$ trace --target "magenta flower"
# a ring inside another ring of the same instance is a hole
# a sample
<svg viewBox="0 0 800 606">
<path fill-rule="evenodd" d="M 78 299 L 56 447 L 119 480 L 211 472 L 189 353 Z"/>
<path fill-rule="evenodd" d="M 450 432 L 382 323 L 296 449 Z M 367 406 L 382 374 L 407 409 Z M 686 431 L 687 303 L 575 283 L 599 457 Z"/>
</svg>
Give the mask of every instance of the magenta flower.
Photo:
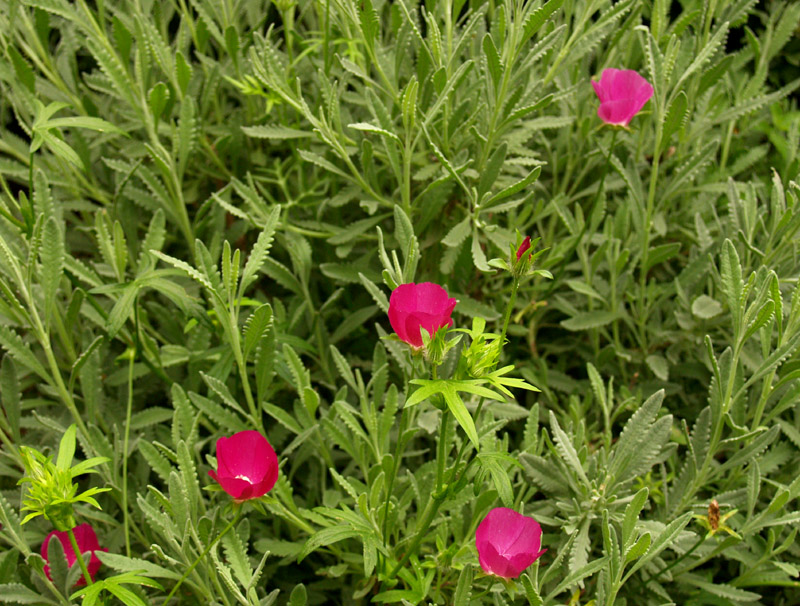
<svg viewBox="0 0 800 606">
<path fill-rule="evenodd" d="M 499 507 L 491 510 L 478 526 L 476 532 L 476 546 L 479 556 L 479 562 L 483 570 L 487 573 L 508 579 L 517 577 L 547 550 L 540 550 L 542 533 L 540 525 L 532 518 L 521 514 L 509 508 Z"/>
<path fill-rule="evenodd" d="M 229 438 L 221 437 L 216 442 L 216 452 L 218 467 L 217 471 L 209 470 L 209 475 L 237 502 L 260 497 L 270 491 L 276 483 L 279 474 L 278 459 L 273 448 L 265 437 L 257 431 L 249 430 L 236 433 Z"/>
<path fill-rule="evenodd" d="M 94 552 L 99 551 L 109 551 L 105 549 L 101 549 L 95 532 L 89 523 L 84 523 L 73 528 L 77 545 L 82 554 L 91 551 L 91 558 L 86 564 L 89 573 L 93 581 L 102 563 Z M 46 537 L 41 547 L 41 556 L 49 563 L 48 550 L 50 541 L 54 536 L 61 542 L 68 565 L 70 569 L 78 559 L 72 547 L 67 531 L 52 531 Z M 48 578 L 52 580 L 49 564 L 45 564 L 44 570 Z M 82 575 L 76 585 L 85 585 L 85 580 Z"/>
<path fill-rule="evenodd" d="M 519 247 L 516 253 L 516 258 L 518 262 L 525 253 L 531 248 L 531 240 L 530 236 L 526 236 L 525 238 Z"/>
<path fill-rule="evenodd" d="M 388 315 L 392 327 L 400 339 L 416 348 L 422 347 L 423 343 L 420 328 L 424 328 L 430 335 L 443 326 L 452 326 L 451 314 L 457 302 L 455 298 L 450 298 L 445 289 L 437 284 L 426 282 L 418 284 L 412 283 L 399 285 L 391 294 Z"/>
<path fill-rule="evenodd" d="M 598 116 L 605 122 L 612 125 L 627 126 L 633 118 L 642 108 L 653 95 L 654 90 L 651 84 L 634 70 L 623 70 L 608 68 L 603 71 L 599 82 L 592 80 L 592 85 L 600 101 Z"/>
</svg>

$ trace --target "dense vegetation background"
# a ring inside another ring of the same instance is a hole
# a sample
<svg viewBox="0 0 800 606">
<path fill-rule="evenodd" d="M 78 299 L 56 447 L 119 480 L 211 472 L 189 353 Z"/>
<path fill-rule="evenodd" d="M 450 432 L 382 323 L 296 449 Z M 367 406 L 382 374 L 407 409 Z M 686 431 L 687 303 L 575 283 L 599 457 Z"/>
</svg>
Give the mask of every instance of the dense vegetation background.
<svg viewBox="0 0 800 606">
<path fill-rule="evenodd" d="M 109 458 L 79 484 L 112 488 L 97 498 L 103 510 L 78 506 L 79 519 L 92 522 L 104 547 L 102 576 L 140 570 L 165 590 L 127 582 L 126 604 L 159 603 L 232 516 L 226 494 L 206 491 L 216 437 L 245 429 L 263 429 L 281 459 L 281 477 L 269 498 L 243 518 L 180 587 L 181 604 L 366 603 L 698 604 L 798 604 L 800 459 L 800 297 L 797 293 L 799 216 L 798 2 L 689 0 L 412 1 L 6 0 L 0 3 L 0 396 L 1 401 L 0 596 L 16 603 L 65 603 L 77 575 L 44 582 L 39 547 L 51 526 L 41 518 L 20 527 L 22 443 L 53 453 L 68 425 L 78 423 L 78 457 Z M 517 234 L 539 237 L 537 267 L 548 271 L 521 281 L 501 360 L 542 391 L 483 406 L 464 396 L 480 434 L 480 455 L 460 431 L 448 436 L 454 452 L 476 457 L 397 579 L 391 574 L 432 495 L 439 411 L 429 402 L 399 413 L 424 365 L 388 334 L 388 295 L 397 283 L 435 281 L 456 298 L 455 327 L 469 328 L 477 317 L 498 333 L 513 289 L 510 275 L 489 265 L 519 243 Z M 506 587 L 479 573 L 473 542 L 477 522 L 498 503 L 524 510 L 542 523 L 547 552 L 517 584 Z M 654 85 L 655 95 L 625 131 L 603 126 L 590 82 L 606 67 L 636 69 Z M 720 527 L 708 509 L 713 498 L 725 519 Z"/>
</svg>

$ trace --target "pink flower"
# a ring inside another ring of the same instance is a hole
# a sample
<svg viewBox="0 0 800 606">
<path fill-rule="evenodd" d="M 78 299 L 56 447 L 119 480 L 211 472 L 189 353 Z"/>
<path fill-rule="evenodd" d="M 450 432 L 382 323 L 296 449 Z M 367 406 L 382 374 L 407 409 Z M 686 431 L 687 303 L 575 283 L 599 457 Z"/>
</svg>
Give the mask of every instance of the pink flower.
<svg viewBox="0 0 800 606">
<path fill-rule="evenodd" d="M 526 236 L 525 238 L 519 247 L 516 253 L 516 258 L 518 262 L 525 253 L 531 248 L 531 240 L 530 236 Z"/>
<path fill-rule="evenodd" d="M 109 551 L 105 549 L 101 549 L 95 532 L 89 523 L 84 523 L 73 528 L 77 545 L 82 554 L 91 551 L 91 559 L 85 564 L 93 581 L 102 563 L 94 552 L 99 551 Z M 78 559 L 72 547 L 67 531 L 52 531 L 46 537 L 41 547 L 41 556 L 49 563 L 48 552 L 50 541 L 54 536 L 61 542 L 68 565 L 70 569 Z M 52 580 L 49 564 L 45 564 L 44 570 L 47 576 Z M 85 585 L 85 580 L 82 575 L 76 585 Z"/>
<path fill-rule="evenodd" d="M 217 471 L 209 470 L 209 474 L 237 502 L 260 497 L 270 491 L 276 483 L 279 474 L 278 459 L 273 448 L 265 437 L 257 431 L 249 430 L 236 433 L 229 438 L 221 437 L 216 442 L 216 452 L 218 467 Z"/>
<path fill-rule="evenodd" d="M 479 563 L 486 573 L 509 579 L 517 577 L 547 550 L 540 550 L 542 531 L 540 525 L 532 518 L 521 514 L 509 508 L 500 507 L 492 509 L 478 526 L 476 532 L 476 546 L 479 556 Z"/>
<path fill-rule="evenodd" d="M 627 126 L 633 118 L 642 108 L 653 95 L 654 90 L 650 83 L 633 70 L 623 70 L 608 68 L 603 71 L 599 82 L 593 80 L 592 85 L 600 101 L 598 116 L 607 124 Z"/>
<path fill-rule="evenodd" d="M 400 339 L 416 348 L 422 347 L 423 343 L 419 328 L 423 328 L 432 336 L 438 328 L 445 326 L 452 326 L 451 314 L 457 302 L 455 298 L 450 298 L 445 289 L 437 284 L 426 282 L 418 284 L 413 283 L 403 284 L 394 289 L 391 295 L 388 315 L 392 327 Z"/>
</svg>

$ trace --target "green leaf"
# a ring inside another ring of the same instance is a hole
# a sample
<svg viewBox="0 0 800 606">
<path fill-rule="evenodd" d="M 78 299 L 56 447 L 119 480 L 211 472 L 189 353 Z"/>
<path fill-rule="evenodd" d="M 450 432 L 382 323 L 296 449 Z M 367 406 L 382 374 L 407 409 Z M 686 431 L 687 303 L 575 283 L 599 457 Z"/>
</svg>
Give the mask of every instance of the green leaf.
<svg viewBox="0 0 800 606">
<path fill-rule="evenodd" d="M 507 151 L 507 144 L 503 141 L 495 150 L 490 157 L 480 176 L 478 187 L 478 196 L 479 200 L 489 191 L 497 179 L 504 164 Z"/>
<path fill-rule="evenodd" d="M 471 596 L 471 591 L 474 575 L 473 568 L 470 564 L 466 564 L 462 569 L 459 575 L 458 581 L 453 599 L 453 606 L 468 606 Z"/>
<path fill-rule="evenodd" d="M 347 125 L 347 127 L 364 132 L 368 132 L 381 135 L 390 139 L 398 143 L 401 143 L 400 137 L 394 133 L 371 124 L 363 122 L 353 123 Z"/>
<path fill-rule="evenodd" d="M 715 582 L 713 583 L 705 581 L 700 578 L 693 575 L 682 575 L 682 581 L 699 588 L 715 596 L 728 600 L 739 602 L 753 602 L 761 599 L 761 595 L 756 593 L 744 590 L 727 584 Z"/>
<path fill-rule="evenodd" d="M 609 555 L 592 561 L 585 566 L 573 573 L 567 576 L 548 596 L 545 602 L 550 602 L 552 598 L 586 578 L 605 567 L 609 559 Z"/>
<path fill-rule="evenodd" d="M 478 456 L 481 466 L 488 471 L 492 478 L 493 482 L 501 501 L 505 507 L 512 508 L 514 504 L 514 500 L 513 489 L 509 477 L 509 473 L 499 464 L 500 457 L 496 457 L 496 453 L 479 453 Z"/>
<path fill-rule="evenodd" d="M 0 584 L 0 595 L 5 602 L 17 604 L 43 604 L 41 603 L 56 605 L 55 601 L 36 592 L 19 583 L 8 583 L 6 584 Z"/>
<path fill-rule="evenodd" d="M 76 446 L 76 433 L 77 429 L 75 424 L 71 424 L 65 432 L 60 442 L 56 464 L 59 470 L 65 471 L 70 469 L 75 452 Z"/>
<path fill-rule="evenodd" d="M 307 592 L 304 584 L 300 583 L 295 586 L 291 592 L 287 606 L 306 606 L 307 602 Z"/>
<path fill-rule="evenodd" d="M 680 91 L 675 97 L 669 107 L 665 116 L 663 130 L 662 134 L 661 153 L 668 148 L 672 135 L 682 127 L 686 120 L 688 115 L 688 100 L 684 91 Z"/>
<path fill-rule="evenodd" d="M 649 494 L 648 488 L 644 487 L 637 492 L 626 508 L 622 528 L 622 544 L 625 549 L 629 547 L 634 535 L 634 530 L 640 514 L 647 501 Z"/>
<path fill-rule="evenodd" d="M 488 70 L 496 91 L 504 69 L 496 47 L 489 32 L 484 36 L 482 44 L 487 63 Z"/>
<path fill-rule="evenodd" d="M 669 378 L 669 365 L 667 361 L 663 356 L 655 354 L 651 354 L 647 356 L 645 361 L 647 365 L 658 379 L 662 381 L 667 381 Z"/>
<path fill-rule="evenodd" d="M 730 313 L 733 315 L 735 331 L 738 334 L 740 322 L 743 286 L 742 271 L 738 254 L 732 242 L 728 239 L 725 239 L 720 257 L 721 261 L 720 274 L 722 281 L 723 290 L 726 296 Z"/>
<path fill-rule="evenodd" d="M 615 312 L 603 311 L 593 311 L 580 313 L 561 322 L 561 326 L 571 331 L 579 331 L 602 327 L 619 318 L 619 314 Z"/>
<path fill-rule="evenodd" d="M 177 579 L 181 576 L 177 573 L 147 560 L 126 557 L 120 554 L 102 551 L 96 551 L 95 555 L 100 559 L 102 563 L 116 570 L 123 572 L 143 573 L 151 577 Z"/>
<path fill-rule="evenodd" d="M 675 256 L 680 252 L 681 247 L 680 243 L 674 242 L 676 243 L 669 243 L 650 248 L 647 254 L 647 262 L 644 268 L 645 272 Z"/>
<path fill-rule="evenodd" d="M 692 314 L 701 319 L 710 319 L 722 313 L 722 305 L 714 299 L 704 294 L 699 296 L 691 305 Z"/>
<path fill-rule="evenodd" d="M 28 63 L 22 56 L 13 44 L 10 44 L 6 47 L 13 64 L 15 73 L 20 81 L 30 92 L 35 94 L 35 75 L 31 67 Z"/>
<path fill-rule="evenodd" d="M 163 82 L 159 82 L 151 88 L 148 94 L 148 103 L 155 122 L 158 122 L 166 106 L 169 95 L 167 87 Z"/>
<path fill-rule="evenodd" d="M 314 534 L 308 539 L 297 557 L 298 562 L 302 561 L 305 557 L 321 546 L 325 546 L 350 538 L 355 538 L 361 535 L 359 531 L 348 525 L 341 525 L 321 529 Z"/>
<path fill-rule="evenodd" d="M 0 324 L 0 346 L 6 349 L 13 358 L 29 370 L 35 373 L 47 383 L 51 383 L 51 379 L 48 373 L 36 357 L 31 351 L 29 345 L 23 341 L 12 329 L 3 324 Z"/>
<path fill-rule="evenodd" d="M 661 531 L 652 543 L 649 550 L 637 561 L 625 575 L 625 579 L 629 578 L 633 573 L 664 550 L 667 546 L 674 545 L 674 541 L 678 534 L 682 531 L 692 518 L 693 514 L 691 511 L 684 514 L 679 518 L 674 520 Z"/>
<path fill-rule="evenodd" d="M 625 562 L 626 564 L 631 561 L 640 557 L 646 553 L 650 546 L 651 542 L 651 536 L 649 532 L 644 532 L 636 542 L 625 554 Z"/>
<path fill-rule="evenodd" d="M 552 410 L 549 413 L 551 429 L 555 440 L 556 449 L 561 457 L 568 467 L 572 469 L 585 486 L 591 486 L 577 452 L 568 435 L 561 428 Z"/>
<path fill-rule="evenodd" d="M 464 242 L 471 232 L 471 216 L 466 216 L 465 218 L 452 227 L 445 237 L 442 240 L 442 244 L 448 247 L 455 247 Z"/>
<path fill-rule="evenodd" d="M 313 136 L 313 132 L 305 131 L 279 125 L 257 125 L 255 126 L 241 126 L 242 131 L 249 137 L 264 139 L 282 140 L 304 138 Z"/>
<path fill-rule="evenodd" d="M 182 52 L 179 49 L 176 53 L 175 65 L 176 69 L 176 77 L 182 94 L 186 95 L 189 83 L 190 83 L 192 75 L 192 67 L 186 60 Z"/>
<path fill-rule="evenodd" d="M 270 303 L 266 303 L 261 305 L 250 315 L 245 323 L 244 332 L 243 349 L 243 358 L 246 362 L 265 334 L 272 329 L 273 323 L 273 312 Z"/>
<path fill-rule="evenodd" d="M 0 360 L 0 400 L 7 420 L 12 433 L 12 437 L 19 443 L 20 432 L 21 400 L 21 392 L 15 366 L 11 356 L 3 356 Z"/>
<path fill-rule="evenodd" d="M 459 424 L 465 432 L 472 442 L 476 449 L 479 449 L 479 441 L 474 422 L 464 403 L 453 386 L 448 383 L 444 383 L 444 386 L 441 392 L 450 410 Z"/>
<path fill-rule="evenodd" d="M 563 4 L 565 0 L 549 0 L 540 7 L 534 10 L 524 22 L 522 41 L 526 41 L 536 33 L 545 23 Z"/>
<path fill-rule="evenodd" d="M 42 265 L 41 284 L 43 289 L 45 308 L 45 318 L 49 322 L 59 289 L 64 265 L 64 244 L 61 230 L 55 217 L 50 217 L 44 225 L 42 245 L 40 252 Z"/>
<path fill-rule="evenodd" d="M 646 400 L 627 422 L 613 451 L 613 455 L 609 464 L 609 471 L 618 481 L 622 481 L 630 475 L 630 470 L 640 464 L 646 443 L 651 437 L 651 430 L 655 427 L 654 422 L 664 399 L 664 389 L 656 392 Z M 669 415 L 665 418 L 671 419 Z M 648 447 L 653 445 L 648 443 Z"/>
<path fill-rule="evenodd" d="M 223 536 L 222 541 L 226 556 L 226 560 L 232 569 L 234 574 L 241 585 L 246 587 L 250 584 L 253 574 L 247 552 L 246 544 L 244 544 L 235 530 Z"/>
<path fill-rule="evenodd" d="M 40 128 L 83 128 L 100 132 L 111 133 L 123 135 L 127 135 L 127 133 L 113 124 L 99 118 L 83 116 L 76 116 L 72 117 L 67 117 L 51 119 L 40 125 Z"/>
</svg>

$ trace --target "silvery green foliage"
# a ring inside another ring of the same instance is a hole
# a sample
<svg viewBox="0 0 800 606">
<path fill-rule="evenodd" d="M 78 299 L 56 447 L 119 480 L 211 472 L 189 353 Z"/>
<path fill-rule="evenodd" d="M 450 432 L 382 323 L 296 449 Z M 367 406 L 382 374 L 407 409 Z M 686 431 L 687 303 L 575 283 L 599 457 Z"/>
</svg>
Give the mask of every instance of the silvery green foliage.
<svg viewBox="0 0 800 606">
<path fill-rule="evenodd" d="M 275 2 L 20 0 L 0 3 L 0 398 L 0 597 L 14 604 L 64 604 L 76 578 L 54 546 L 50 582 L 38 551 L 47 523 L 20 524 L 20 443 L 51 452 L 75 422 L 80 459 L 108 458 L 86 482 L 112 490 L 96 496 L 104 511 L 75 508 L 99 528 L 107 590 L 126 604 L 159 604 L 202 552 L 209 551 L 179 589 L 181 604 L 322 603 L 688 605 L 797 603 L 800 435 L 800 342 L 798 149 L 796 2 L 525 0 L 308 0 Z M 445 381 L 458 374 L 462 352 L 500 332 L 507 301 L 516 301 L 499 367 L 541 389 L 496 402 L 459 390 L 461 425 L 441 434 L 437 395 L 404 409 L 427 367 L 386 333 L 390 289 L 410 281 L 438 281 L 459 299 L 454 318 L 461 335 L 440 367 Z M 209 489 L 215 437 L 253 428 L 266 432 L 283 462 L 278 485 L 217 544 L 213 539 L 234 515 L 225 494 Z M 517 581 L 505 586 L 481 573 L 473 543 L 475 527 L 490 508 L 501 504 L 517 508 L 543 524 L 545 555 Z M 590 80 L 607 67 L 636 68 L 656 92 L 626 131 L 602 128 Z M 523 279 L 513 299 L 510 274 L 491 269 L 518 243 L 517 234 L 540 237 L 537 273 Z M 438 491 L 437 446 L 447 452 L 446 487 Z"/>
</svg>

